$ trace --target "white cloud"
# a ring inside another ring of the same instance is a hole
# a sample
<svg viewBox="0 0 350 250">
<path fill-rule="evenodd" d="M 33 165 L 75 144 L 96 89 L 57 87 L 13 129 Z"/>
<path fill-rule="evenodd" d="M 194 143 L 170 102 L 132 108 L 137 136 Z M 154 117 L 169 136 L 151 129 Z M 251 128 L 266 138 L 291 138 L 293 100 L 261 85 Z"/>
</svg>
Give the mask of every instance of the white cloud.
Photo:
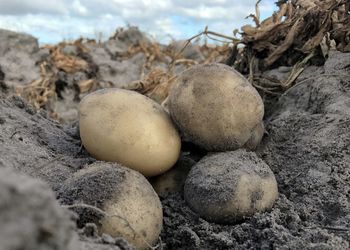
<svg viewBox="0 0 350 250">
<path fill-rule="evenodd" d="M 181 30 L 174 23 L 170 18 L 166 18 L 164 19 L 160 19 L 155 21 L 155 29 L 149 32 L 151 36 L 156 37 L 160 40 L 163 40 L 167 38 L 172 38 L 181 37 Z"/>
<path fill-rule="evenodd" d="M 72 6 L 73 11 L 75 11 L 79 14 L 83 16 L 86 16 L 88 14 L 88 10 L 84 5 L 83 6 L 79 0 L 74 0 Z"/>
<path fill-rule="evenodd" d="M 66 6 L 66 1 L 54 0 L 46 1 L 48 0 L 32 0 L 34 1 L 26 0 L 0 0 L 0 14 L 11 15 L 19 15 L 31 13 L 38 13 L 61 14 L 66 14 L 68 11 Z"/>
<path fill-rule="evenodd" d="M 243 19 L 255 10 L 255 0 L 236 1 L 228 0 L 126 0 L 33 0 L 0 0 L 0 28 L 7 28 L 30 33 L 40 37 L 42 42 L 51 42 L 60 38 L 75 38 L 81 35 L 85 36 L 94 37 L 100 32 L 105 34 L 113 32 L 117 27 L 127 24 L 135 25 L 158 38 L 163 39 L 167 34 L 179 39 L 186 38 L 203 29 L 206 25 L 218 32 L 231 33 L 234 28 L 238 28 L 249 21 Z M 273 0 L 262 0 L 260 7 L 263 16 L 272 12 L 274 7 Z"/>
<path fill-rule="evenodd" d="M 221 7 L 212 7 L 201 5 L 199 7 L 191 9 L 192 8 L 183 8 L 183 12 L 185 15 L 199 19 L 212 20 L 218 18 L 228 17 L 230 14 L 225 8 Z"/>
</svg>

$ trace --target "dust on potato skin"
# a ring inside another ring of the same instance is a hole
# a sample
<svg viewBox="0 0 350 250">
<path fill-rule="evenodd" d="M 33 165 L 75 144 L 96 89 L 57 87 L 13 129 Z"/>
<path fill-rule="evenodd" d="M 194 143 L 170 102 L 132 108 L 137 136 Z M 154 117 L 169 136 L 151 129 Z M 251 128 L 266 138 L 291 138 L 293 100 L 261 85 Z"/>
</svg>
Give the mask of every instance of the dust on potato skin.
<svg viewBox="0 0 350 250">
<path fill-rule="evenodd" d="M 253 153 L 242 150 L 238 150 L 233 152 L 217 153 L 207 156 L 197 163 L 192 169 L 189 174 L 185 184 L 185 198 L 191 207 L 202 216 L 210 221 L 222 223 L 232 223 L 240 220 L 247 216 L 251 216 L 256 212 L 265 210 L 271 207 L 278 196 L 277 185 L 274 175 L 267 165 Z"/>
<path fill-rule="evenodd" d="M 65 181 L 57 192 L 58 194 L 58 198 L 62 204 L 69 205 L 74 205 L 77 201 L 82 204 L 86 204 L 95 206 L 98 208 L 103 209 L 105 202 L 113 198 L 116 199 L 115 193 L 121 193 L 123 185 L 125 181 L 125 172 L 127 171 L 124 167 L 119 169 L 120 165 L 115 163 L 111 163 L 104 167 L 96 171 L 96 167 L 100 166 L 101 162 L 96 162 L 77 172 L 70 178 Z M 79 217 L 78 226 L 83 227 L 86 223 L 90 223 L 92 222 L 99 225 L 103 215 L 100 214 L 85 208 L 76 208 L 77 214 L 83 214 Z"/>
<path fill-rule="evenodd" d="M 170 113 L 172 118 L 183 134 L 193 142 L 209 151 L 225 151 L 234 150 L 244 145 L 249 139 L 253 130 L 262 120 L 264 111 L 261 98 L 257 92 L 243 76 L 230 67 L 220 64 L 209 64 L 207 65 L 195 66 L 183 72 L 176 81 L 170 92 L 168 104 Z"/>
<path fill-rule="evenodd" d="M 75 173 L 75 174 L 64 183 L 58 192 L 58 197 L 63 204 L 71 205 L 74 204 L 85 204 L 96 207 L 102 210 L 105 214 L 88 207 L 79 207 L 79 205 L 73 208 L 78 213 L 79 217 L 78 225 L 82 227 L 87 223 L 95 223 L 99 228 L 100 233 L 106 233 L 115 237 L 122 236 L 139 249 L 145 249 L 145 239 L 149 244 L 153 244 L 158 238 L 162 227 L 162 207 L 159 198 L 146 178 L 139 173 L 116 163 L 96 162 Z"/>
</svg>

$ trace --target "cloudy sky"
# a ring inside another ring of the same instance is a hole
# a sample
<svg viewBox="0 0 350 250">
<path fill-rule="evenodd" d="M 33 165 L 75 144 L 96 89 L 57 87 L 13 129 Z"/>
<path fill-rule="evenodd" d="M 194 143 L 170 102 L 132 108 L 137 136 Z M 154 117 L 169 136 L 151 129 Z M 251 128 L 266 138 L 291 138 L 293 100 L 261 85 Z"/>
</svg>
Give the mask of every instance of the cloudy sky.
<svg viewBox="0 0 350 250">
<path fill-rule="evenodd" d="M 232 34 L 233 29 L 238 28 L 247 23 L 251 23 L 251 20 L 244 19 L 247 15 L 254 12 L 256 0 L 156 0 L 0 0 L 0 28 L 10 29 L 29 33 L 39 38 L 40 43 L 54 43 L 64 39 L 69 40 L 81 37 L 97 38 L 101 36 L 106 39 L 119 27 L 127 25 L 136 25 L 151 35 L 157 40 L 164 41 L 171 39 L 186 39 L 202 30 L 207 25 L 212 30 L 228 35 Z M 260 5 L 261 17 L 270 16 L 275 9 L 274 0 L 262 0 Z"/>
</svg>

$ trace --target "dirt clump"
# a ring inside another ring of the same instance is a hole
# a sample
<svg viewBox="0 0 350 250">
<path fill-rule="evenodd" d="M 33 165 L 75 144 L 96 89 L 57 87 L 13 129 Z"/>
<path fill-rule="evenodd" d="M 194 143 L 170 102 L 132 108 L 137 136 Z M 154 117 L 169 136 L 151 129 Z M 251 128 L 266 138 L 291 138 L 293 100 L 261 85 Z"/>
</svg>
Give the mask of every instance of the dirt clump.
<svg viewBox="0 0 350 250">
<path fill-rule="evenodd" d="M 16 86 L 23 85 L 27 84 L 35 80 L 40 77 L 39 69 L 36 64 L 42 59 L 43 55 L 42 51 L 40 51 L 37 39 L 34 37 L 26 34 L 18 33 L 2 29 L 0 29 L 0 66 L 1 70 L 0 79 L 4 81 L 9 88 L 15 88 Z"/>
<path fill-rule="evenodd" d="M 42 181 L 36 180 L 22 174 L 16 173 L 12 168 L 0 168 L 0 218 L 1 222 L 0 235 L 0 248 L 3 250 L 22 249 L 31 250 L 72 250 L 77 249 L 78 243 L 77 233 L 75 231 L 75 225 L 68 210 L 66 210 L 59 206 L 54 194 L 47 185 Z"/>
<path fill-rule="evenodd" d="M 0 167 L 9 167 L 17 170 L 36 178 L 39 178 L 49 183 L 54 189 L 71 174 L 92 160 L 81 148 L 81 144 L 76 126 L 66 126 L 65 128 L 60 124 L 50 119 L 45 111 L 37 112 L 35 108 L 25 103 L 23 99 L 13 95 L 12 97 L 0 98 L 0 140 L 1 144 L 0 151 Z"/>
</svg>

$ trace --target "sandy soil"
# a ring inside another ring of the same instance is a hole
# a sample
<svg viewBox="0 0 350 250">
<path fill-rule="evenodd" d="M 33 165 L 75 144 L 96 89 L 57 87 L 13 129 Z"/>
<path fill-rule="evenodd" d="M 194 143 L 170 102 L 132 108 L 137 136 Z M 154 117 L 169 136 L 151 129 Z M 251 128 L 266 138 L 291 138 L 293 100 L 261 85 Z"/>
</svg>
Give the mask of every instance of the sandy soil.
<svg viewBox="0 0 350 250">
<path fill-rule="evenodd" d="M 265 120 L 267 132 L 257 153 L 271 168 L 277 179 L 280 195 L 271 211 L 258 214 L 234 225 L 222 225 L 208 222 L 196 215 L 187 205 L 183 198 L 182 191 L 162 198 L 164 217 L 164 224 L 160 243 L 163 249 L 348 249 L 350 238 L 350 126 L 350 55 L 334 52 L 323 67 L 308 67 L 298 79 L 296 84 L 275 102 L 266 106 L 267 110 Z M 71 174 L 95 161 L 85 151 L 81 144 L 76 122 L 68 123 L 64 126 L 48 118 L 44 110 L 37 112 L 20 98 L 11 96 L 11 92 L 2 83 L 0 90 L 0 170 L 7 169 L 27 175 L 28 182 L 39 183 L 43 180 L 55 191 Z M 69 238 L 79 237 L 76 241 L 77 249 L 131 249 L 123 239 L 106 236 L 98 236 L 95 227 L 89 224 L 83 229 L 62 232 L 70 222 L 68 218 L 65 222 L 59 221 L 59 226 L 47 237 L 57 243 L 57 247 L 44 249 L 68 249 L 60 240 L 67 242 Z M 0 230 L 15 226 L 14 237 L 23 242 L 22 230 L 27 230 L 34 236 L 38 226 L 27 222 L 37 206 L 28 206 L 23 223 L 9 219 Z M 59 220 L 66 210 L 60 207 L 55 200 L 50 198 L 53 205 L 44 206 L 43 209 L 54 209 L 51 220 Z M 53 193 L 43 184 L 37 184 L 34 197 Z M 13 177 L 11 185 L 17 186 L 24 185 L 22 178 Z M 25 249 L 40 249 L 42 242 L 49 242 L 45 239 L 34 242 L 34 247 Z M 0 239 L 0 249 L 15 249 L 10 247 Z M 8 209 L 0 198 L 0 214 Z M 21 199 L 22 204 L 31 204 L 31 199 Z M 7 178 L 0 178 L 0 186 L 3 186 Z M 22 212 L 12 209 L 13 216 Z M 187 147 L 186 151 L 191 151 L 192 147 Z M 198 156 L 193 158 L 198 162 Z"/>
<path fill-rule="evenodd" d="M 278 200 L 271 211 L 256 215 L 242 223 L 234 225 L 220 225 L 206 222 L 191 211 L 183 200 L 182 194 L 176 194 L 162 200 L 165 214 L 162 238 L 167 244 L 167 249 L 187 248 L 194 245 L 198 249 L 349 249 L 350 231 L 350 159 L 349 155 L 350 135 L 349 125 L 350 121 L 350 103 L 349 99 L 350 77 L 350 54 L 334 53 L 326 63 L 324 67 L 307 69 L 300 78 L 299 82 L 283 96 L 269 111 L 270 115 L 266 119 L 267 132 L 258 153 L 274 172 L 278 183 L 280 195 Z"/>
</svg>

